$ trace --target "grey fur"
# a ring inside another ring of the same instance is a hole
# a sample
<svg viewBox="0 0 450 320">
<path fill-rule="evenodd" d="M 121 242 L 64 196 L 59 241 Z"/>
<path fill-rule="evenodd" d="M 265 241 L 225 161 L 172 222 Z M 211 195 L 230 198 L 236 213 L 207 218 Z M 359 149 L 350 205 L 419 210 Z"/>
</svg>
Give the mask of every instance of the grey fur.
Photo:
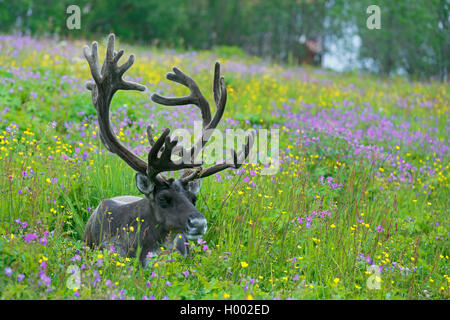
<svg viewBox="0 0 450 320">
<path fill-rule="evenodd" d="M 188 186 L 175 179 L 170 185 L 153 191 L 152 197 L 121 196 L 103 200 L 90 217 L 87 223 L 84 238 L 89 247 L 101 249 L 108 249 L 112 246 L 121 256 L 136 257 L 138 248 L 142 249 L 139 258 L 142 265 L 146 266 L 146 257 L 149 252 L 158 253 L 163 244 L 167 250 L 175 250 L 184 256 L 188 254 L 188 249 L 185 245 L 188 238 L 194 240 L 196 236 L 200 237 L 206 230 L 206 219 L 195 207 L 193 201 L 195 194 L 188 190 Z M 169 197 L 171 206 L 164 208 L 157 201 L 159 196 Z"/>
</svg>

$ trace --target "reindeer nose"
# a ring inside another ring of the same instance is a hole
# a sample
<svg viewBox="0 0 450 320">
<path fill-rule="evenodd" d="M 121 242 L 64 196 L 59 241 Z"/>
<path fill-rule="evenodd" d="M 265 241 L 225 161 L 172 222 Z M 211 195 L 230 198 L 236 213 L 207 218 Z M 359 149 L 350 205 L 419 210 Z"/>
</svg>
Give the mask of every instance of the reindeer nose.
<svg viewBox="0 0 450 320">
<path fill-rule="evenodd" d="M 199 236 L 205 233 L 207 228 L 207 223 L 206 219 L 202 216 L 197 214 L 193 214 L 188 218 L 187 223 L 187 234 L 190 235 L 197 235 Z"/>
</svg>

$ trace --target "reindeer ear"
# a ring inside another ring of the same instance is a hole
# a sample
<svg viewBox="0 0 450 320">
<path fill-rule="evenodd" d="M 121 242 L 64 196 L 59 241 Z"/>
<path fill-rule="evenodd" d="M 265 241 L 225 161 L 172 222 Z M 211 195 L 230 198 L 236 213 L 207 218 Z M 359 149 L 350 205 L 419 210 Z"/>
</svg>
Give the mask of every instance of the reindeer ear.
<svg viewBox="0 0 450 320">
<path fill-rule="evenodd" d="M 196 180 L 188 182 L 188 187 L 187 185 L 188 191 L 189 191 L 195 194 L 197 194 L 200 190 L 202 182 L 201 178 Z"/>
<path fill-rule="evenodd" d="M 149 179 L 147 175 L 141 174 L 143 173 L 138 172 L 136 175 L 136 185 L 139 191 L 145 195 L 150 195 L 153 191 L 155 186 L 154 182 Z"/>
</svg>

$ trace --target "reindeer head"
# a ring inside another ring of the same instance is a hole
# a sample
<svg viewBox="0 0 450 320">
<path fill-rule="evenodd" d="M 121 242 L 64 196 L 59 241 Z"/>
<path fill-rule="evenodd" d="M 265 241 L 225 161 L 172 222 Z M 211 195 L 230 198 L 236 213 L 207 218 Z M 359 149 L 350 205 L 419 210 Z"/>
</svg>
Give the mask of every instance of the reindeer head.
<svg viewBox="0 0 450 320">
<path fill-rule="evenodd" d="M 129 60 L 119 67 L 117 64 L 124 51 L 114 52 L 114 35 L 110 34 L 109 38 L 106 58 L 101 68 L 99 67 L 96 41 L 92 44 L 92 48 L 84 46 L 84 53 L 89 65 L 95 83 L 88 83 L 87 88 L 92 91 L 92 98 L 97 111 L 101 141 L 109 151 L 116 154 L 137 172 L 136 177 L 136 183 L 138 190 L 147 197 L 157 223 L 167 230 L 177 232 L 184 232 L 188 239 L 194 239 L 206 232 L 206 218 L 195 208 L 196 196 L 200 189 L 200 179 L 209 176 L 227 168 L 239 168 L 247 157 L 254 141 L 254 132 L 248 135 L 240 153 L 231 150 L 232 159 L 203 170 L 201 161 L 196 164 L 196 158 L 207 142 L 220 121 L 224 112 L 227 96 L 225 81 L 220 75 L 220 64 L 216 61 L 213 84 L 214 98 L 217 110 L 212 118 L 209 104 L 194 81 L 177 68 L 173 68 L 174 73 L 168 73 L 166 77 L 189 88 L 191 92 L 190 96 L 174 98 L 163 97 L 154 93 L 151 98 L 154 102 L 167 106 L 178 106 L 192 104 L 200 108 L 203 122 L 202 137 L 188 150 L 178 145 L 178 137 L 169 137 L 170 129 L 165 129 L 159 138 L 154 142 L 151 125 L 147 127 L 147 135 L 151 148 L 148 154 L 148 162 L 143 160 L 129 150 L 118 141 L 111 126 L 109 112 L 110 104 L 114 94 L 118 90 L 135 90 L 144 91 L 145 87 L 139 84 L 123 80 L 122 76 L 131 66 L 134 62 L 134 55 L 130 55 Z M 179 179 L 167 178 L 162 172 L 185 170 Z M 172 156 L 179 157 L 178 161 L 173 160 Z"/>
<path fill-rule="evenodd" d="M 205 218 L 196 208 L 197 194 L 200 190 L 201 180 L 196 180 L 187 182 L 182 179 L 165 179 L 162 181 L 149 179 L 148 175 L 140 173 L 136 173 L 136 183 L 138 190 L 148 198 L 153 214 L 158 225 L 163 226 L 166 230 L 178 233 L 184 233 L 189 240 L 197 239 L 205 233 L 207 229 L 207 222 Z M 192 171 L 186 170 L 183 176 L 190 175 Z"/>
</svg>

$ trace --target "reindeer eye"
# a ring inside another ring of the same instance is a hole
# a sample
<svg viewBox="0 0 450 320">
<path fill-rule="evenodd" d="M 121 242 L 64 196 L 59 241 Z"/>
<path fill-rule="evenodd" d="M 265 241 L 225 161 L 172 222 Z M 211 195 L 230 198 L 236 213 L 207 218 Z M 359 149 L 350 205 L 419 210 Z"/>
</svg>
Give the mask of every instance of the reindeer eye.
<svg viewBox="0 0 450 320">
<path fill-rule="evenodd" d="M 171 200 L 168 196 L 161 195 L 157 197 L 157 201 L 159 206 L 163 208 L 166 208 L 170 206 Z"/>
</svg>

